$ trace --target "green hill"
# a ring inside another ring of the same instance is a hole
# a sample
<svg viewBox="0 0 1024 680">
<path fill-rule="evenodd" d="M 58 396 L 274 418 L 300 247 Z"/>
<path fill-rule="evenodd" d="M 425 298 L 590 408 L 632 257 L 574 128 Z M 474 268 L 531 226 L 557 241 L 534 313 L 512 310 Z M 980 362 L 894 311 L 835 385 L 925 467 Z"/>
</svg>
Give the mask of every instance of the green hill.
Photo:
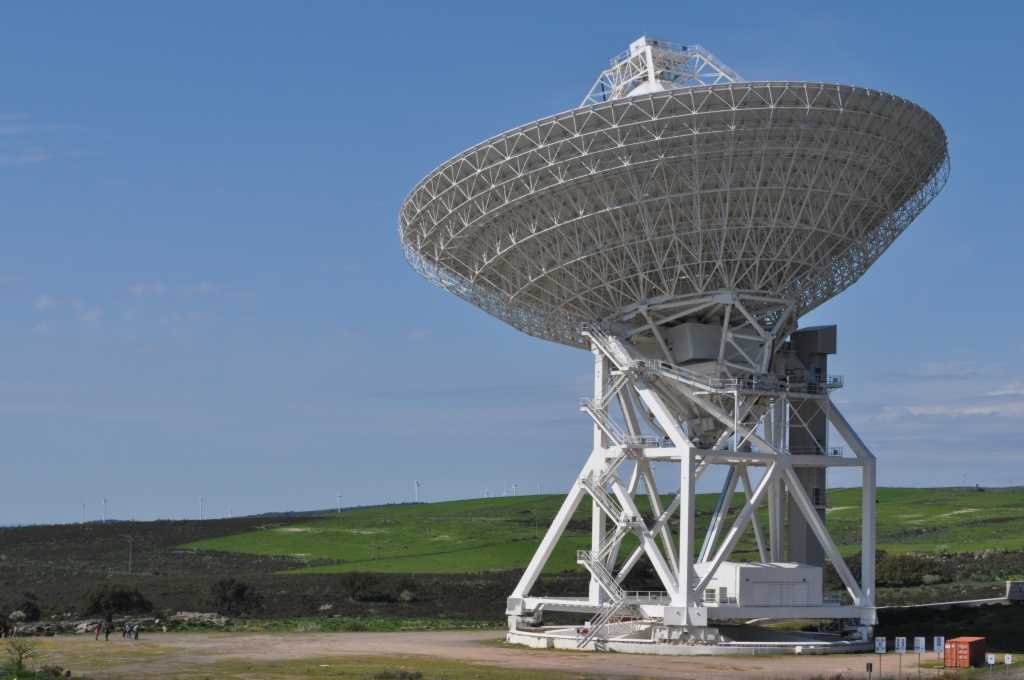
<svg viewBox="0 0 1024 680">
<path fill-rule="evenodd" d="M 524 568 L 563 498 L 549 495 L 482 499 L 353 509 L 314 520 L 285 524 L 189 543 L 181 547 L 194 550 L 295 557 L 317 564 L 297 571 L 301 572 L 457 573 Z M 883 488 L 878 491 L 878 549 L 890 552 L 973 552 L 988 549 L 1024 550 L 1024 487 L 980 491 L 961 488 Z M 860 489 L 834 489 L 829 492 L 828 525 L 845 555 L 859 552 Z M 589 543 L 589 504 L 582 505 L 548 564 L 548 573 L 576 568 L 574 554 Z M 708 493 L 698 498 L 698 520 L 704 528 L 715 499 Z M 749 529 L 736 555 L 742 560 L 756 555 Z M 647 513 L 645 502 L 639 508 Z"/>
</svg>

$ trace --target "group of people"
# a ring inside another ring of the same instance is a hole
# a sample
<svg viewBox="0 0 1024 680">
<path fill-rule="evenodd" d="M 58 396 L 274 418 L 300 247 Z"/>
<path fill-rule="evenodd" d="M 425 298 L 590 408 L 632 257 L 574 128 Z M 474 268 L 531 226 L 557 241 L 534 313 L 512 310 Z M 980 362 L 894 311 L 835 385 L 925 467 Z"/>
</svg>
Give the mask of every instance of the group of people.
<svg viewBox="0 0 1024 680">
<path fill-rule="evenodd" d="M 121 630 L 123 639 L 131 639 L 138 640 L 142 629 L 141 624 L 135 623 L 123 622 Z M 107 620 L 96 624 L 95 632 L 95 639 L 98 640 L 102 632 L 105 640 L 109 640 L 111 634 L 115 629 L 112 621 Z"/>
</svg>

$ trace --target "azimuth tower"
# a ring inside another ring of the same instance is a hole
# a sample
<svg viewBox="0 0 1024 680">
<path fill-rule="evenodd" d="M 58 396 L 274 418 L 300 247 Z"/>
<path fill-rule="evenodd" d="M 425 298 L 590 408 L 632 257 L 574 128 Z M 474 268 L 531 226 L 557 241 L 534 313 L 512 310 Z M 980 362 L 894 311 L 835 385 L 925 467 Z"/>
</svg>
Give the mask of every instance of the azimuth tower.
<svg viewBox="0 0 1024 680">
<path fill-rule="evenodd" d="M 594 354 L 594 395 L 580 407 L 593 419 L 593 449 L 508 603 L 509 639 L 536 645 L 686 653 L 746 651 L 758 646 L 816 645 L 848 649 L 865 641 L 875 620 L 875 458 L 829 397 L 843 379 L 828 373 L 827 357 L 836 351 L 836 327 L 797 328 L 800 317 L 852 285 L 941 190 L 949 173 L 944 129 L 926 110 L 902 98 L 861 87 L 814 82 L 746 81 L 703 48 L 640 38 L 611 62 L 577 108 L 524 125 L 478 144 L 443 164 L 417 185 L 400 210 L 400 237 L 407 259 L 425 277 L 530 335 L 589 350 Z M 588 498 L 592 508 L 592 545 L 576 557 L 592 576 L 587 596 L 538 596 L 531 590 L 574 512 Z M 859 578 L 842 557 L 825 524 L 826 471 L 837 466 L 860 468 L 863 481 Z M 779 639 L 736 622 L 791 618 L 839 621 L 838 635 Z M 724 482 L 708 526 L 698 536 L 694 484 L 712 466 L 724 466 Z M 640 594 L 622 586 L 641 559 L 649 561 L 662 590 Z M 654 464 L 678 465 L 679 493 L 663 504 L 653 473 Z M 578 612 L 589 621 L 578 627 L 543 626 L 544 611 Z M 834 601 L 823 596 L 823 568 L 833 568 L 845 591 Z M 747 531 L 756 545 L 757 562 L 729 560 Z"/>
</svg>

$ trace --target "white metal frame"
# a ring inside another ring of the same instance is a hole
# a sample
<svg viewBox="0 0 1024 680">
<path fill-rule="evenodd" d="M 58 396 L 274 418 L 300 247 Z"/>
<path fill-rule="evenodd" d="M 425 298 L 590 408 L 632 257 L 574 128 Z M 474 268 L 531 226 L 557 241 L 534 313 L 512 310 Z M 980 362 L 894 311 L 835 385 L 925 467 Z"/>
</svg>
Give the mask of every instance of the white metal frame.
<svg viewBox="0 0 1024 680">
<path fill-rule="evenodd" d="M 510 626 L 538 611 L 575 611 L 595 614 L 581 645 L 598 636 L 619 617 L 644 617 L 690 633 L 716 620 L 763 618 L 857 619 L 865 630 L 875 623 L 874 576 L 875 548 L 875 459 L 832 401 L 828 384 L 787 383 L 771 376 L 759 358 L 746 368 L 719 360 L 717 371 L 705 375 L 640 352 L 630 339 L 644 333 L 653 337 L 680 318 L 675 310 L 687 310 L 690 316 L 711 308 L 717 318 L 728 319 L 722 336 L 754 327 L 763 333 L 769 359 L 779 351 L 779 341 L 793 329 L 792 304 L 765 296 L 724 292 L 623 312 L 618 319 L 642 318 L 643 323 L 620 335 L 592 327 L 584 331 L 595 357 L 594 397 L 581 405 L 594 422 L 593 449 L 509 600 Z M 704 593 L 719 567 L 730 558 L 745 531 L 752 530 L 761 562 L 781 562 L 784 526 L 780 501 L 787 493 L 816 537 L 845 588 L 849 602 L 809 606 L 755 607 L 704 602 Z M 863 470 L 861 577 L 856 580 L 795 472 L 797 467 L 859 467 Z M 532 596 L 531 590 L 579 504 L 589 498 L 592 508 L 591 549 L 577 553 L 577 561 L 592 574 L 587 598 Z M 794 403 L 817 405 L 854 456 L 817 454 L 790 452 L 785 434 L 793 421 Z M 727 474 L 708 529 L 699 542 L 695 532 L 695 482 L 712 465 L 727 467 Z M 659 596 L 626 592 L 621 585 L 641 558 L 649 560 L 665 591 Z M 652 470 L 653 463 L 679 464 L 680 490 L 668 506 L 663 508 Z M 643 487 L 653 516 L 645 520 L 635 501 Z M 630 554 L 621 554 L 623 538 L 632 533 L 639 544 Z M 729 519 L 737 488 L 742 488 L 744 500 L 734 518 Z M 768 528 L 761 527 L 756 513 L 761 506 L 768 509 Z M 669 518 L 678 512 L 679 532 L 669 531 Z M 705 565 L 699 578 L 693 565 Z M 714 426 L 698 426 L 710 418 Z M 756 315 L 747 308 L 760 304 Z"/>
<path fill-rule="evenodd" d="M 583 100 L 580 106 L 586 106 L 629 96 L 636 88 L 648 83 L 656 83 L 664 87 L 674 88 L 737 82 L 743 79 L 701 45 L 681 45 L 643 37 L 633 42 L 629 49 L 612 59 L 610 67 L 602 72 Z"/>
<path fill-rule="evenodd" d="M 591 638 L 618 616 L 642 614 L 680 632 L 722 618 L 808 616 L 807 608 L 709 606 L 701 591 L 750 527 L 762 561 L 782 560 L 786 495 L 817 538 L 845 587 L 850 602 L 812 608 L 819 618 L 856 618 L 866 627 L 874 621 L 875 459 L 828 396 L 836 381 L 823 385 L 791 382 L 775 365 L 782 341 L 799 317 L 854 284 L 941 190 L 949 174 L 947 139 L 939 122 L 921 107 L 891 94 L 848 85 L 786 81 L 747 82 L 704 49 L 641 38 L 601 73 L 580 107 L 528 123 L 475 145 L 428 174 L 405 199 L 399 217 L 399 237 L 408 262 L 427 279 L 530 335 L 595 352 L 595 395 L 581 405 L 594 421 L 593 450 L 509 601 L 510 624 L 548 609 L 595 613 Z M 860 466 L 863 477 L 862 579 L 854 580 L 794 469 Z M 587 498 L 592 505 L 591 549 L 577 556 L 592 576 L 587 597 L 534 597 L 530 591 L 576 509 Z M 675 364 L 668 336 L 683 321 L 721 329 L 719 352 L 701 370 Z M 710 528 L 698 544 L 695 534 L 695 481 L 713 464 L 729 468 Z M 806 428 L 818 453 L 842 452 L 811 432 L 805 412 L 818 408 L 854 455 L 807 455 L 788 446 L 789 428 Z M 650 561 L 665 590 L 660 594 L 626 592 L 620 584 L 641 558 Z M 666 508 L 660 504 L 652 464 L 679 464 L 680 492 Z M 643 519 L 635 501 L 642 488 L 648 495 L 653 517 Z M 744 503 L 730 523 L 729 509 L 742 487 Z M 631 533 L 639 547 L 625 556 L 622 546 Z M 759 525 L 758 508 L 767 507 L 768 528 Z M 672 532 L 669 518 L 679 515 L 679 532 Z"/>
</svg>

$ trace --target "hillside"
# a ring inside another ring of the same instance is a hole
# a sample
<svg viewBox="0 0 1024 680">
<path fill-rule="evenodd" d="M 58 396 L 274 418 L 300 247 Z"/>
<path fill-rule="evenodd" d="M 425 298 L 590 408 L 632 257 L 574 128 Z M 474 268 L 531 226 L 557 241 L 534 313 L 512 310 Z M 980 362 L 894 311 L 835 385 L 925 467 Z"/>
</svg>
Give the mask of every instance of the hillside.
<svg viewBox="0 0 1024 680">
<path fill-rule="evenodd" d="M 324 615 L 324 609 L 337 616 L 402 618 L 443 617 L 464 620 L 500 620 L 506 599 L 561 499 L 555 496 L 518 497 L 353 509 L 319 516 L 290 514 L 203 521 L 120 522 L 0 528 L 0 616 L 35 600 L 45 617 L 80 614 L 96 589 L 114 586 L 138 588 L 159 612 L 211 610 L 211 593 L 220 579 L 235 577 L 262 594 L 262 605 L 249 614 L 269 618 Z M 989 597 L 1002 593 L 1005 578 L 1024 576 L 1024 488 L 982 492 L 960 489 L 880 489 L 878 506 L 880 547 L 891 553 L 878 562 L 879 601 L 884 604 Z M 589 511 L 582 507 L 538 588 L 542 592 L 586 592 L 587 575 L 573 563 L 573 549 L 588 542 Z M 859 507 L 856 492 L 839 490 L 831 493 L 829 523 L 847 553 L 857 553 Z M 628 583 L 634 589 L 658 588 L 652 572 L 642 561 Z M 706 521 L 713 499 L 706 495 L 699 500 L 701 521 Z M 891 555 L 904 552 L 934 553 L 935 557 L 906 559 Z M 741 550 L 740 557 L 755 555 L 749 542 Z M 133 568 L 128 572 L 129 538 L 132 546 Z M 829 589 L 839 588 L 828 569 Z"/>
<path fill-rule="evenodd" d="M 459 573 L 523 568 L 561 502 L 561 495 L 511 497 L 354 509 L 316 519 L 278 525 L 187 543 L 185 549 L 284 557 L 311 564 L 295 571 L 325 573 L 363 571 L 382 573 Z M 1024 550 L 1024 487 L 980 491 L 961 488 L 883 488 L 878 491 L 878 549 L 891 553 L 928 553 L 973 552 L 989 549 Z M 860 491 L 856 489 L 838 489 L 829 492 L 828 524 L 845 555 L 859 552 Z M 589 542 L 589 504 L 582 505 L 548 565 L 548 574 L 576 568 L 574 553 Z M 698 519 L 703 529 L 713 506 L 714 496 L 707 494 L 698 497 Z M 741 558 L 755 555 L 749 529 L 737 555 Z"/>
</svg>

